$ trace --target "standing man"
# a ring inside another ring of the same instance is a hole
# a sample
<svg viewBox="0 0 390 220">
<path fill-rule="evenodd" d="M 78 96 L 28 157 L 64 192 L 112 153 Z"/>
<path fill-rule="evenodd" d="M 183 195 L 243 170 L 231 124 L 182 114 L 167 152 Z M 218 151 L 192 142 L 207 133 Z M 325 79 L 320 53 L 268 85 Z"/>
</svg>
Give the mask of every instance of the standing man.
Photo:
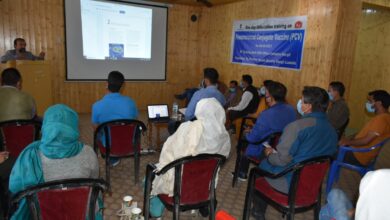
<svg viewBox="0 0 390 220">
<path fill-rule="evenodd" d="M 107 83 L 107 94 L 100 100 L 93 104 L 92 109 L 92 122 L 96 130 L 98 125 L 108 121 L 122 119 L 136 119 L 138 116 L 138 111 L 135 102 L 129 97 L 122 95 L 120 91 L 124 82 L 124 78 L 123 74 L 118 71 L 113 71 L 109 73 Z M 111 165 L 115 166 L 119 164 L 120 160 L 116 158 L 110 158 Z"/>
<path fill-rule="evenodd" d="M 5 55 L 1 57 L 1 62 L 4 63 L 11 60 L 44 60 L 45 54 L 45 52 L 41 52 L 38 57 L 32 54 L 32 53 L 26 50 L 26 41 L 22 38 L 16 38 L 14 41 L 14 48 L 16 48 L 12 50 L 8 50 Z"/>
<path fill-rule="evenodd" d="M 339 135 L 340 136 L 342 135 L 343 131 L 341 130 L 343 127 L 347 122 L 349 118 L 349 110 L 348 106 L 343 97 L 345 90 L 343 83 L 336 81 L 335 82 L 331 82 L 329 85 L 328 92 L 330 100 L 330 104 L 327 113 L 328 118 L 333 127 L 334 127 Z"/>
<path fill-rule="evenodd" d="M 1 76 L 0 99 L 0 122 L 3 121 L 21 119 L 32 119 L 36 114 L 35 100 L 27 93 L 21 91 L 22 85 L 22 81 L 21 76 L 18 70 L 14 68 L 8 68 L 3 71 Z"/>
</svg>

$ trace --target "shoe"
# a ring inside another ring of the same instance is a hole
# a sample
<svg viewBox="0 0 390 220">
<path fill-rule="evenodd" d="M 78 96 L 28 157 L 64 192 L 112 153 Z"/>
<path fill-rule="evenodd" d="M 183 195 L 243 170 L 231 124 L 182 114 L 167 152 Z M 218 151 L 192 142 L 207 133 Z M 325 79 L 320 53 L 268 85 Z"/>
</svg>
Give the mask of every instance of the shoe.
<svg viewBox="0 0 390 220">
<path fill-rule="evenodd" d="M 243 182 L 247 181 L 248 177 L 247 179 L 247 175 L 243 175 L 239 173 L 238 178 L 239 181 Z M 231 173 L 231 174 L 233 178 L 235 173 L 233 172 L 231 172 Z"/>
<path fill-rule="evenodd" d="M 111 167 L 115 167 L 116 166 L 120 163 L 120 159 L 118 158 L 109 158 L 110 164 Z"/>
<path fill-rule="evenodd" d="M 203 218 L 204 216 L 204 218 L 209 216 L 209 208 L 207 207 L 203 207 L 199 209 L 199 213 L 200 213 Z"/>
</svg>

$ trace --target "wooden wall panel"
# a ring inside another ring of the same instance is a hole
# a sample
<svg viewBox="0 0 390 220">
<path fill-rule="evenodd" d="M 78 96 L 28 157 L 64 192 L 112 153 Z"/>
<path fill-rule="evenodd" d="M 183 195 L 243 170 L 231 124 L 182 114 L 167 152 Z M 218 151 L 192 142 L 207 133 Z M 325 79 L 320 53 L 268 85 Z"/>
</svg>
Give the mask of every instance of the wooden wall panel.
<svg viewBox="0 0 390 220">
<path fill-rule="evenodd" d="M 367 3 L 379 6 L 386 7 L 390 7 L 390 0 L 363 0 L 364 3 Z"/>
<path fill-rule="evenodd" d="M 362 18 L 360 23 L 360 27 L 356 49 L 355 60 L 353 70 L 351 89 L 351 96 L 354 97 L 349 99 L 350 108 L 352 109 L 351 120 L 351 127 L 360 128 L 372 117 L 365 112 L 365 104 L 368 92 L 377 89 L 384 89 L 390 92 L 390 67 L 389 63 L 390 57 L 390 11 L 385 10 L 372 14 L 368 14 L 362 13 Z"/>
<path fill-rule="evenodd" d="M 294 104 L 301 95 L 301 91 L 305 85 L 320 86 L 326 88 L 331 79 L 335 78 L 340 69 L 347 68 L 351 68 L 352 64 L 353 53 L 349 53 L 342 54 L 339 50 L 350 49 L 342 46 L 339 36 L 340 32 L 347 24 L 340 24 L 341 21 L 352 18 L 357 15 L 355 10 L 361 11 L 359 8 L 353 7 L 350 11 L 342 9 L 342 1 L 336 0 L 281 0 L 277 1 L 261 0 L 247 0 L 247 1 L 224 5 L 209 9 L 202 9 L 202 18 L 205 22 L 201 22 L 202 26 L 200 35 L 201 51 L 201 66 L 214 66 L 221 72 L 222 78 L 225 82 L 234 79 L 239 80 L 243 74 L 251 74 L 254 78 L 255 85 L 259 86 L 264 79 L 271 79 L 279 81 L 285 84 L 289 90 L 288 99 Z M 304 50 L 302 67 L 301 71 L 296 71 L 257 67 L 232 64 L 230 61 L 232 30 L 234 20 L 253 19 L 277 17 L 302 16 L 300 15 L 308 15 L 308 22 Z M 339 61 L 333 57 L 336 56 L 345 56 L 346 59 Z M 332 69 L 337 60 L 339 69 Z M 340 19 L 340 13 L 346 13 L 344 19 Z M 352 30 L 345 29 L 346 35 Z M 333 70 L 336 74 L 331 74 Z M 347 47 L 353 47 L 352 44 Z"/>
<path fill-rule="evenodd" d="M 46 60 L 53 62 L 53 97 L 55 102 L 68 104 L 78 112 L 90 112 L 91 105 L 105 94 L 105 90 L 106 86 L 104 82 L 65 82 L 65 37 L 63 7 L 63 0 L 2 0 L 0 3 L 0 53 L 2 54 L 7 50 L 13 48 L 13 39 L 17 37 L 22 37 L 26 39 L 30 51 L 37 54 L 42 50 L 46 52 Z M 169 9 L 168 36 L 168 41 L 167 80 L 164 82 L 127 82 L 124 89 L 123 93 L 134 98 L 139 108 L 144 109 L 148 103 L 171 103 L 173 100 L 173 94 L 183 90 L 184 88 L 195 85 L 200 81 L 201 73 L 197 72 L 199 69 L 199 62 L 197 58 L 198 48 L 198 41 L 199 23 L 190 21 L 191 14 L 199 14 L 201 7 L 175 5 Z"/>
</svg>

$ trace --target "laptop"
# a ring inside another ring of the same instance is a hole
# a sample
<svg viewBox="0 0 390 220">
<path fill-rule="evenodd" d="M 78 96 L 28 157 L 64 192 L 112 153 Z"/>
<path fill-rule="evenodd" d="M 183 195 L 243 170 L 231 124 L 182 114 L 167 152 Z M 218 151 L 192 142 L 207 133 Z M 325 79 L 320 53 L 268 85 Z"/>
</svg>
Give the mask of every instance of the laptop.
<svg viewBox="0 0 390 220">
<path fill-rule="evenodd" d="M 149 105 L 147 106 L 148 116 L 148 120 L 156 122 L 168 122 L 170 119 L 169 114 L 168 105 L 164 104 L 152 104 L 154 105 Z"/>
</svg>

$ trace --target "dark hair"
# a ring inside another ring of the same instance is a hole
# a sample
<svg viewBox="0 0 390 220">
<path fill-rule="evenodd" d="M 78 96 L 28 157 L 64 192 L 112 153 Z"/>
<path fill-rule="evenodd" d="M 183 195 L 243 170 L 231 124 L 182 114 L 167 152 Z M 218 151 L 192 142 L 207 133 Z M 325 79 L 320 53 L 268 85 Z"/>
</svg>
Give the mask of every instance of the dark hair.
<svg viewBox="0 0 390 220">
<path fill-rule="evenodd" d="M 326 112 L 329 102 L 329 97 L 327 91 L 321 88 L 312 86 L 306 86 L 302 92 L 303 98 L 303 102 L 307 104 L 311 104 L 312 106 L 312 112 Z"/>
<path fill-rule="evenodd" d="M 21 76 L 19 71 L 17 69 L 13 68 L 7 68 L 2 71 L 1 77 L 1 81 L 2 85 L 16 86 L 19 81 L 21 80 Z"/>
<path fill-rule="evenodd" d="M 263 84 L 265 87 L 270 83 L 274 81 L 273 80 L 265 80 L 264 79 Z"/>
<path fill-rule="evenodd" d="M 266 86 L 265 86 L 268 91 L 272 97 L 273 97 L 276 102 L 285 102 L 286 100 L 287 88 L 281 83 L 274 81 L 270 81 L 272 82 L 268 82 Z"/>
<path fill-rule="evenodd" d="M 18 41 L 24 41 L 25 43 L 25 39 L 21 38 L 15 38 L 14 41 L 14 48 L 16 46 Z"/>
<path fill-rule="evenodd" d="M 382 105 L 385 109 L 388 109 L 390 105 L 390 95 L 387 91 L 383 90 L 375 90 L 370 92 L 369 91 L 369 96 L 372 96 L 375 101 L 381 101 Z"/>
<path fill-rule="evenodd" d="M 115 92 L 113 93 L 119 92 L 119 91 L 122 86 L 124 81 L 124 77 L 122 73 L 118 71 L 113 71 L 109 73 L 108 78 L 108 88 L 110 92 Z"/>
<path fill-rule="evenodd" d="M 219 75 L 216 69 L 212 68 L 205 68 L 204 71 L 204 78 L 210 79 L 209 80 L 211 84 L 215 84 L 219 81 L 218 80 Z"/>
<path fill-rule="evenodd" d="M 343 83 L 338 81 L 334 81 L 330 83 L 329 86 L 333 88 L 332 89 L 337 91 L 340 95 L 342 98 L 345 92 L 345 87 Z"/>
<path fill-rule="evenodd" d="M 246 74 L 242 76 L 242 80 L 246 82 L 250 85 L 252 85 L 253 81 L 252 77 L 250 75 Z"/>
<path fill-rule="evenodd" d="M 236 80 L 232 80 L 231 79 L 230 84 L 235 84 L 233 85 L 238 86 L 238 82 Z"/>
</svg>

